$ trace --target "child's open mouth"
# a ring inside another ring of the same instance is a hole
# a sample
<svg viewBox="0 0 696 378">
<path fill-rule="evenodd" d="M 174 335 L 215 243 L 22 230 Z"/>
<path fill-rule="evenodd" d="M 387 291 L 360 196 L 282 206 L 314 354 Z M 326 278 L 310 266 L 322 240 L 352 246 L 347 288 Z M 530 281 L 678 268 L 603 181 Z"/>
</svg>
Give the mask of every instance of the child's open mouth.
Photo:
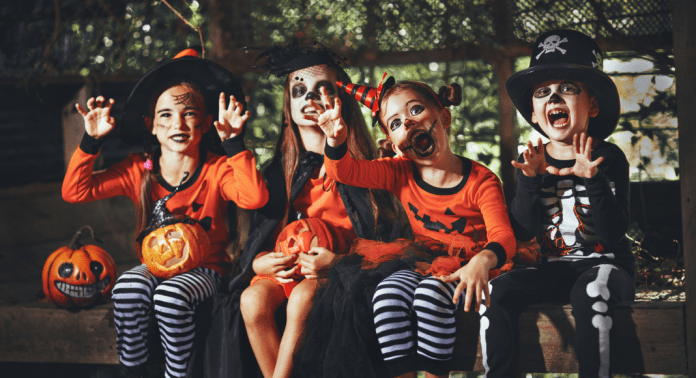
<svg viewBox="0 0 696 378">
<path fill-rule="evenodd" d="M 435 124 L 434 122 L 429 130 L 418 129 L 413 132 L 409 139 L 409 143 L 415 154 L 421 157 L 425 157 L 429 156 L 434 152 L 435 148 L 435 141 L 431 134 L 434 128 Z"/>
<path fill-rule="evenodd" d="M 189 136 L 185 134 L 175 134 L 170 137 L 174 142 L 178 143 L 182 143 L 186 142 L 189 138 Z"/>
<path fill-rule="evenodd" d="M 563 110 L 557 109 L 551 111 L 548 116 L 549 121 L 551 122 L 552 126 L 558 128 L 565 127 L 568 123 L 569 117 L 567 112 Z"/>
</svg>

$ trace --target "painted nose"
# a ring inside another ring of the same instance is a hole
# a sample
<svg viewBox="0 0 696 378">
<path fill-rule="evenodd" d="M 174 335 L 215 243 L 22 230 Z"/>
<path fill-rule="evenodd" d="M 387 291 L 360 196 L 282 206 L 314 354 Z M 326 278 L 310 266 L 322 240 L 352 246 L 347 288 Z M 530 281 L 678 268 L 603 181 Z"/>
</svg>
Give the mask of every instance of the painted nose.
<svg viewBox="0 0 696 378">
<path fill-rule="evenodd" d="M 404 127 L 407 129 L 411 127 L 415 124 L 413 120 L 407 119 L 405 119 L 403 123 Z"/>
<path fill-rule="evenodd" d="M 310 91 L 306 94 L 305 99 L 306 100 L 319 100 L 320 98 L 320 96 L 314 92 L 312 91 Z"/>
<path fill-rule="evenodd" d="M 551 103 L 558 103 L 562 102 L 562 98 L 555 92 L 553 92 L 550 97 L 548 102 Z"/>
</svg>

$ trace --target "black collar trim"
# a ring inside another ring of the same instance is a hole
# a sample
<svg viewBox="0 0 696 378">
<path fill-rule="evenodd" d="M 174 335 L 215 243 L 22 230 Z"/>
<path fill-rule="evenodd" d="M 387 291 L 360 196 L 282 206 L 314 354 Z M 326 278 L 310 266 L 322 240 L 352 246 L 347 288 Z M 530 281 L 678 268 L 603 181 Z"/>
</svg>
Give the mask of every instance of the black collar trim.
<svg viewBox="0 0 696 378">
<path fill-rule="evenodd" d="M 463 163 L 463 179 L 455 187 L 449 188 L 439 188 L 431 185 L 425 182 L 419 174 L 416 168 L 414 162 L 413 171 L 413 176 L 415 181 L 419 188 L 429 193 L 437 195 L 448 195 L 455 194 L 462 190 L 466 184 L 470 175 L 472 168 L 472 162 L 470 159 L 459 156 L 456 156 L 461 159 Z"/>
<path fill-rule="evenodd" d="M 203 167 L 206 162 L 207 158 L 207 152 L 205 149 L 201 149 L 200 155 L 200 159 L 199 164 L 191 177 L 180 187 L 179 191 L 185 190 L 195 184 L 201 173 Z M 169 192 L 173 192 L 176 187 L 171 185 L 162 177 L 161 173 L 157 173 L 155 177 L 160 185 Z"/>
</svg>

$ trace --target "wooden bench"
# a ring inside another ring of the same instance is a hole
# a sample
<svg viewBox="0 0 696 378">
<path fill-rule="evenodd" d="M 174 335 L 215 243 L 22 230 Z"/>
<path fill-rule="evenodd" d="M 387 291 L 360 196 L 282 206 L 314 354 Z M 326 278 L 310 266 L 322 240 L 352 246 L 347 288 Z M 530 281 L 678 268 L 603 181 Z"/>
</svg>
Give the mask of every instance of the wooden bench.
<svg viewBox="0 0 696 378">
<path fill-rule="evenodd" d="M 636 302 L 619 307 L 615 314 L 614 324 L 616 335 L 610 351 L 612 372 L 627 374 L 687 374 L 685 326 L 685 302 Z M 566 373 L 579 371 L 575 356 L 573 338 L 575 324 L 571 312 L 571 305 L 543 304 L 528 308 L 522 315 L 520 333 L 520 371 L 539 373 Z M 478 315 L 460 312 L 457 315 L 457 343 L 455 347 L 455 371 L 482 371 Z"/>
<path fill-rule="evenodd" d="M 100 305 L 90 309 L 72 312 L 44 302 L 38 302 L 21 305 L 0 305 L 0 361 L 17 362 L 119 364 L 115 348 L 115 335 L 112 303 Z M 617 311 L 614 323 L 617 334 L 611 353 L 613 372 L 620 373 L 687 374 L 684 322 L 685 316 L 685 303 L 663 302 L 638 302 L 622 306 Z M 547 304 L 530 307 L 524 312 L 521 319 L 521 372 L 577 372 L 577 363 L 573 349 L 573 335 L 574 323 L 569 305 Z M 455 371 L 482 371 L 480 345 L 478 341 L 478 314 L 458 312 L 457 316 L 458 330 L 455 351 Z"/>
</svg>

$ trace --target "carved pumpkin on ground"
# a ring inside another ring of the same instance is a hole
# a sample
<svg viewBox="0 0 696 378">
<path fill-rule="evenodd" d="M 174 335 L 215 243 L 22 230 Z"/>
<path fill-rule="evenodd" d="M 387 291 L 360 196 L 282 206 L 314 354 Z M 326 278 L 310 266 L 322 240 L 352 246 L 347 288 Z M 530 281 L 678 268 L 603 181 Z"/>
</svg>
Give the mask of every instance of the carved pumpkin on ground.
<svg viewBox="0 0 696 378">
<path fill-rule="evenodd" d="M 94 240 L 100 241 L 94 237 L 94 233 L 91 227 L 85 225 L 75 234 L 69 246 L 60 248 L 52 253 L 47 260 L 42 271 L 43 289 L 46 298 L 51 302 L 63 307 L 70 307 L 75 306 L 86 307 L 102 299 L 110 299 L 117 273 L 115 263 L 111 256 L 103 249 L 94 245 L 88 245 L 82 246 L 79 241 L 82 235 L 83 230 L 89 229 Z"/>
<path fill-rule="evenodd" d="M 142 231 L 136 240 L 141 243 L 141 251 L 142 259 L 151 273 L 160 278 L 167 279 L 203 265 L 207 253 L 210 248 L 210 242 L 207 234 L 197 221 L 185 215 L 173 214 L 166 207 L 166 203 L 179 189 L 188 176 L 188 171 L 179 185 L 170 194 L 155 202 L 149 227 Z"/>
</svg>

